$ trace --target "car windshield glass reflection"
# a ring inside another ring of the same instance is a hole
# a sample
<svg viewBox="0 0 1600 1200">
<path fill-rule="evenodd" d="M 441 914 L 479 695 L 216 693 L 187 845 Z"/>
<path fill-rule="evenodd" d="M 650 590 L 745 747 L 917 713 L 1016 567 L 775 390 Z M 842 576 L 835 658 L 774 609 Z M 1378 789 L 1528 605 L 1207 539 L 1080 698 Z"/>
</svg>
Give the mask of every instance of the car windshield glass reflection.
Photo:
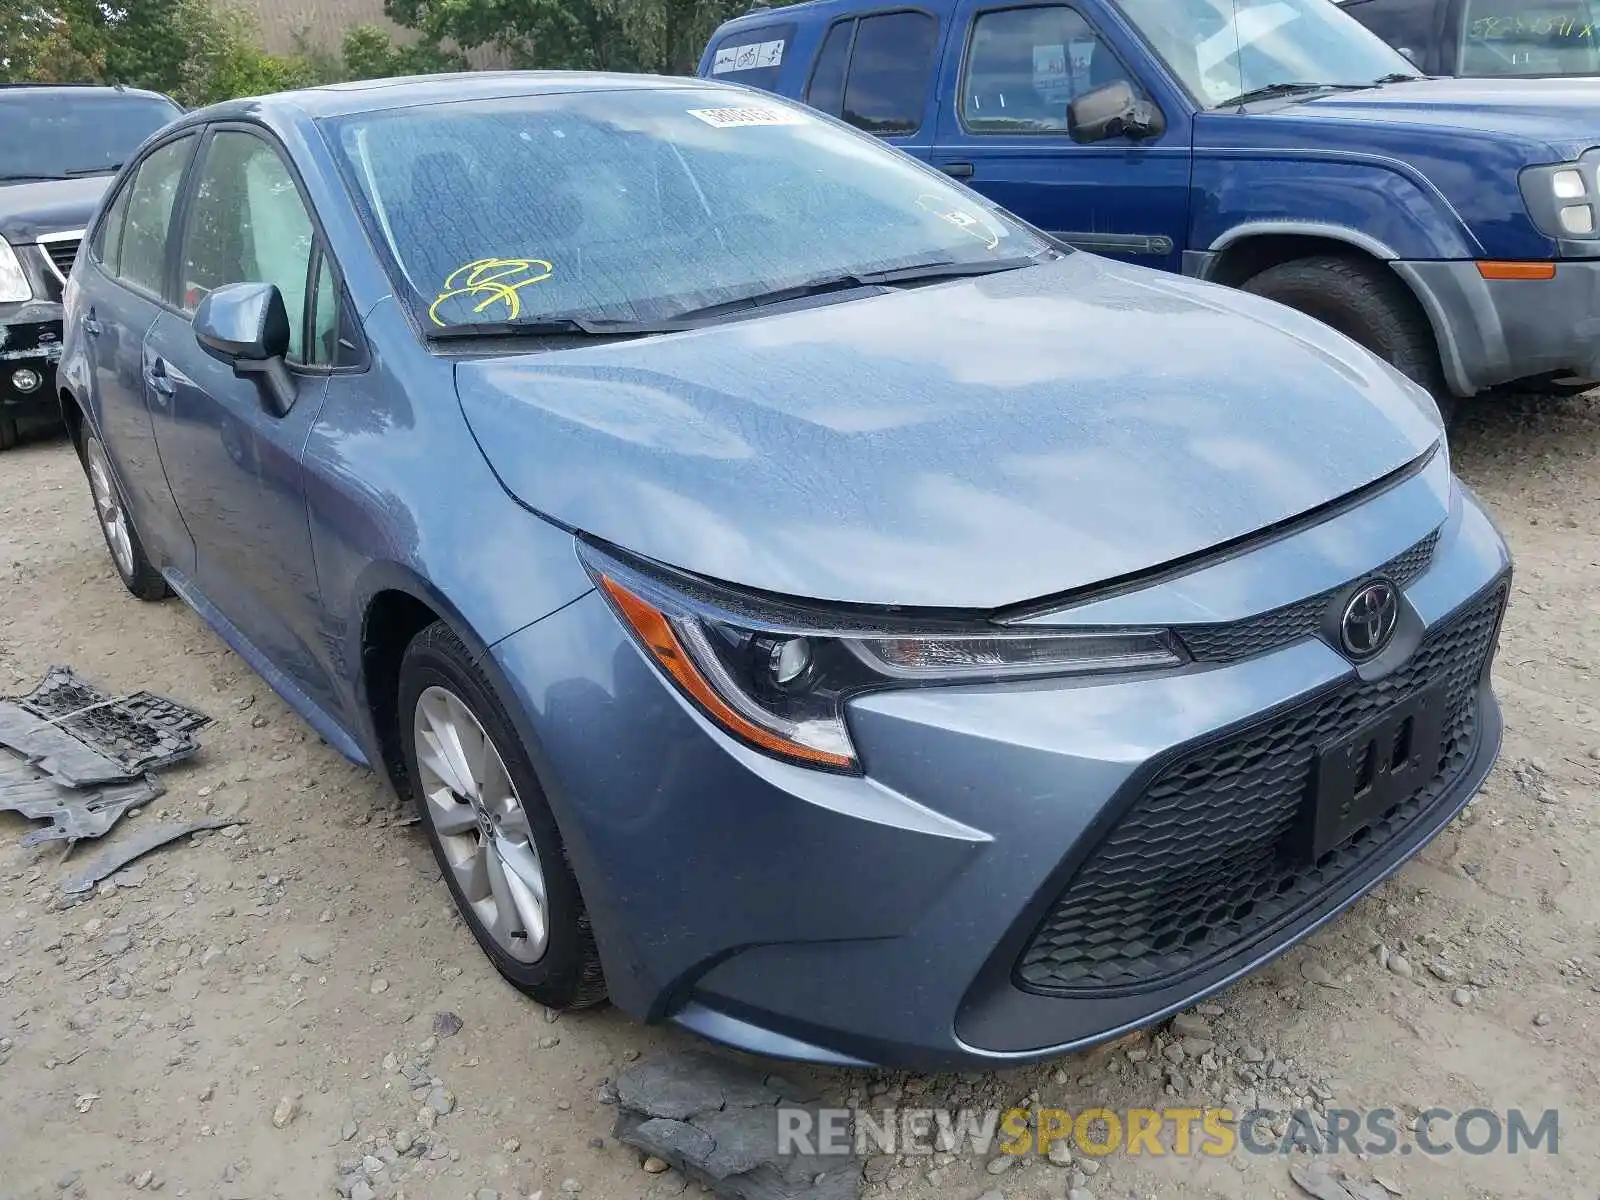
<svg viewBox="0 0 1600 1200">
<path fill-rule="evenodd" d="M 650 323 L 789 290 L 928 265 L 948 273 L 1008 269 L 1048 251 L 1048 245 L 976 197 L 859 134 L 779 101 L 733 102 L 726 92 L 676 89 L 558 95 L 444 104 L 334 121 L 334 142 L 425 331 L 576 321 L 575 330 L 611 323 Z"/>
</svg>

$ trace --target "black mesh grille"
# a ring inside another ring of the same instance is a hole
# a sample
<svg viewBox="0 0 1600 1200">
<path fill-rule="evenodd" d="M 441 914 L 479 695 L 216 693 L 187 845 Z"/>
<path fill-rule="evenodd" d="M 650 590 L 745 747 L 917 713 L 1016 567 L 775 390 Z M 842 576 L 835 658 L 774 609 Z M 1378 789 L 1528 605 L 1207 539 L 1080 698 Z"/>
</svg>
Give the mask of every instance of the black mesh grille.
<svg viewBox="0 0 1600 1200">
<path fill-rule="evenodd" d="M 55 240 L 41 244 L 53 264 L 64 279 L 71 272 L 81 239 L 76 238 Z"/>
<path fill-rule="evenodd" d="M 1235 662 L 1318 635 L 1324 612 L 1339 589 L 1335 588 L 1294 603 L 1245 620 L 1223 624 L 1183 626 L 1176 630 L 1196 661 L 1219 663 Z M 1430 563 L 1439 535 L 1436 531 L 1372 573 L 1387 576 L 1402 588 L 1423 572 Z"/>
<path fill-rule="evenodd" d="M 1158 774 L 1085 861 L 1024 950 L 1016 971 L 1027 989 L 1057 994 L 1145 988 L 1203 965 L 1255 938 L 1317 897 L 1396 837 L 1433 805 L 1466 768 L 1478 744 L 1477 685 L 1490 657 L 1509 586 L 1503 581 L 1433 632 L 1404 667 L 1376 683 L 1357 680 L 1174 762 Z M 1317 747 L 1347 736 L 1398 702 L 1433 686 L 1443 686 L 1448 707 L 1439 767 L 1427 784 L 1313 864 L 1298 835 Z"/>
</svg>

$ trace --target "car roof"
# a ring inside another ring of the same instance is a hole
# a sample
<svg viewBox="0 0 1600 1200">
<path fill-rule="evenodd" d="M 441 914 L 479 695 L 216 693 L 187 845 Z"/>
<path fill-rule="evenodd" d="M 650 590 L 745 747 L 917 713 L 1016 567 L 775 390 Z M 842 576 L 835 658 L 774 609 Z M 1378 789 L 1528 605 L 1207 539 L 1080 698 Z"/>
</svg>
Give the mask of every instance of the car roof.
<svg viewBox="0 0 1600 1200">
<path fill-rule="evenodd" d="M 62 83 L 0 82 L 0 97 L 11 95 L 39 96 L 96 94 L 113 95 L 162 100 L 176 104 L 172 98 L 156 91 L 113 85 Z"/>
<path fill-rule="evenodd" d="M 801 0 L 801 2 L 770 7 L 754 7 L 740 15 L 730 18 L 718 27 L 712 40 L 719 40 L 721 35 L 746 27 L 765 26 L 779 23 L 816 18 L 827 18 L 840 13 L 871 15 L 881 12 L 899 11 L 893 7 L 862 0 Z M 937 11 L 948 7 L 952 0 L 916 0 L 900 7 Z"/>
<path fill-rule="evenodd" d="M 724 87 L 733 92 L 741 89 L 700 79 L 617 73 L 565 71 L 471 71 L 331 84 L 259 97 L 227 101 L 190 113 L 186 123 L 222 120 L 244 116 L 324 119 L 354 114 L 465 100 L 586 92 Z"/>
</svg>

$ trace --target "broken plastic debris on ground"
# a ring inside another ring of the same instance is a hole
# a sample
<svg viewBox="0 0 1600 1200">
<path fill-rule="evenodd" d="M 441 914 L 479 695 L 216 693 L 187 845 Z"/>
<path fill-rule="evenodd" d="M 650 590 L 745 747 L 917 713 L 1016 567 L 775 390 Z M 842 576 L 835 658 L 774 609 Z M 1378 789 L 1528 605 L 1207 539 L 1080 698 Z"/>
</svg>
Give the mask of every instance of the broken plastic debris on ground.
<svg viewBox="0 0 1600 1200">
<path fill-rule="evenodd" d="M 194 735 L 211 722 L 209 717 L 171 700 L 143 691 L 119 697 L 105 693 L 64 667 L 52 667 L 38 686 L 24 696 L 0 699 L 0 811 L 15 811 L 29 819 L 48 823 L 23 836 L 24 845 L 102 837 L 125 815 L 163 794 L 163 788 L 153 772 L 190 758 L 200 747 Z"/>
</svg>

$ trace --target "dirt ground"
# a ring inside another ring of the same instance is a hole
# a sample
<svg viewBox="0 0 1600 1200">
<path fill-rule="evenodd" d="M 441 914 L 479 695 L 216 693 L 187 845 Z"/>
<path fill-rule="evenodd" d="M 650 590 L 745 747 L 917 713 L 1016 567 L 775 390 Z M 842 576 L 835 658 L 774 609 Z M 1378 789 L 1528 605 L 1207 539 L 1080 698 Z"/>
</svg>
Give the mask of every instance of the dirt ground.
<svg viewBox="0 0 1600 1200">
<path fill-rule="evenodd" d="M 0 1197 L 129 1196 L 140 1190 L 223 1200 L 331 1195 L 340 1181 L 357 1195 L 463 1198 L 668 1197 L 686 1189 L 677 1173 L 648 1174 L 636 1153 L 614 1143 L 602 1083 L 639 1056 L 692 1041 L 605 1010 L 557 1019 L 501 983 L 457 920 L 420 832 L 405 825 L 377 781 L 330 750 L 181 602 L 145 606 L 125 594 L 108 563 L 76 459 L 64 441 L 48 435 L 0 458 L 0 692 L 24 692 L 51 663 L 66 663 L 110 691 L 157 690 L 216 717 L 197 760 L 164 775 L 169 791 L 131 826 L 179 816 L 237 815 L 241 825 L 152 855 L 85 903 L 63 907 L 58 884 L 96 847 L 22 849 L 23 819 L 0 813 Z M 1483 796 L 1416 861 L 1303 947 L 1219 997 L 1181 1066 L 1168 1036 L 1005 1074 L 960 1077 L 801 1071 L 835 1097 L 957 1105 L 1143 1106 L 1229 1100 L 1397 1109 L 1407 1121 L 1425 1107 L 1559 1109 L 1559 1153 L 1339 1158 L 1353 1183 L 1380 1179 L 1408 1197 L 1596 1197 L 1600 840 L 1593 814 L 1600 775 L 1600 458 L 1600 407 L 1586 399 L 1479 407 L 1452 439 L 1456 469 L 1488 502 L 1517 555 L 1518 577 L 1495 673 L 1507 720 L 1506 750 Z M 867 1196 L 932 1200 L 1141 1197 L 1298 1196 L 1283 1158 L 1236 1154 L 1225 1160 L 1113 1157 L 1058 1166 L 1034 1157 L 991 1174 L 982 1158 L 886 1158 L 869 1163 Z M 434 1036 L 438 1013 L 459 1015 L 459 1032 Z"/>
</svg>

